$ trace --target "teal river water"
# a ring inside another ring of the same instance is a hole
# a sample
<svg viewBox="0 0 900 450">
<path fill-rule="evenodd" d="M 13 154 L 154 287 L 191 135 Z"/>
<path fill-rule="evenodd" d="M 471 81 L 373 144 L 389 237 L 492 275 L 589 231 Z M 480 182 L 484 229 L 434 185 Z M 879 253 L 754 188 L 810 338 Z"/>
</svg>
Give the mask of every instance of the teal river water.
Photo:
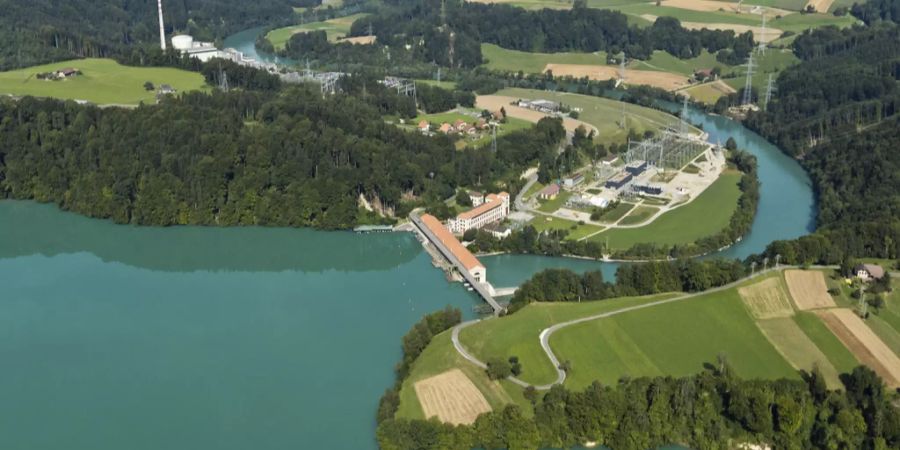
<svg viewBox="0 0 900 450">
<path fill-rule="evenodd" d="M 0 201 L 0 448 L 13 450 L 270 449 L 309 448 L 374 449 L 374 412 L 379 396 L 393 381 L 392 366 L 400 359 L 399 339 L 421 315 L 449 304 L 462 308 L 468 316 L 480 301 L 457 284 L 449 284 L 410 234 L 359 234 L 290 229 L 177 227 L 165 229 L 116 225 L 63 212 L 48 204 Z M 771 240 L 792 238 L 811 230 L 814 207 L 808 180 L 797 164 L 757 136 L 726 119 L 695 114 L 691 120 L 703 124 L 714 140 L 734 136 L 740 145 L 759 156 L 762 198 L 752 233 L 722 255 L 739 258 L 760 250 Z M 525 256 L 484 257 L 490 278 L 498 286 L 513 286 L 546 267 L 568 267 L 579 271 L 602 268 L 609 277 L 617 266 L 579 260 Z"/>
</svg>

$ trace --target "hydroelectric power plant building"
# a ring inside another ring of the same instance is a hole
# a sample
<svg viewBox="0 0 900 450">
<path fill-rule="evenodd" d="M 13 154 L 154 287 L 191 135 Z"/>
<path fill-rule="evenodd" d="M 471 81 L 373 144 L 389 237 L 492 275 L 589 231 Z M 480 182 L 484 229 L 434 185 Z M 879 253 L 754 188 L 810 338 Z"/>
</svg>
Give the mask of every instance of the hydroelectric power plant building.
<svg viewBox="0 0 900 450">
<path fill-rule="evenodd" d="M 448 220 L 448 226 L 451 232 L 456 233 L 464 233 L 470 229 L 477 229 L 491 223 L 498 222 L 502 220 L 510 214 L 510 203 L 509 194 L 505 192 L 497 194 L 488 194 L 485 198 L 484 202 L 471 210 L 461 213 L 455 218 Z"/>
<path fill-rule="evenodd" d="M 483 283 L 487 281 L 485 266 L 467 249 L 458 240 L 437 218 L 428 214 L 421 215 L 421 220 L 431 233 L 452 256 L 450 259 L 455 258 L 475 280 L 476 282 Z"/>
</svg>

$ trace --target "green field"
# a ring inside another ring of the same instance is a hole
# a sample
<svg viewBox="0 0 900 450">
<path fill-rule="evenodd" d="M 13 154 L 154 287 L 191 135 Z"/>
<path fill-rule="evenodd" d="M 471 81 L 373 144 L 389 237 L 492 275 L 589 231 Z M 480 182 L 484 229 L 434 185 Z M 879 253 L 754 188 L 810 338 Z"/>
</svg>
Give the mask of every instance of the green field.
<svg viewBox="0 0 900 450">
<path fill-rule="evenodd" d="M 609 223 L 613 223 L 617 221 L 627 214 L 634 206 L 634 204 L 625 202 L 620 202 L 616 207 L 609 210 L 603 213 L 600 217 L 599 221 Z"/>
<path fill-rule="evenodd" d="M 347 35 L 353 22 L 367 14 L 361 13 L 348 16 L 331 19 L 325 21 L 315 22 L 275 29 L 269 32 L 266 37 L 277 50 L 283 49 L 288 40 L 296 33 L 321 30 L 325 31 L 330 41 L 334 42 Z"/>
<path fill-rule="evenodd" d="M 639 206 L 634 209 L 618 223 L 622 225 L 636 225 L 644 222 L 659 211 L 659 209 L 651 206 Z"/>
<path fill-rule="evenodd" d="M 624 298 L 578 303 L 533 303 L 511 315 L 502 318 L 486 320 L 462 330 L 460 340 L 468 351 L 483 361 L 495 357 L 506 359 L 510 356 L 518 356 L 522 364 L 523 372 L 520 378 L 530 383 L 541 384 L 553 382 L 556 378 L 556 371 L 540 347 L 538 336 L 543 329 L 556 323 L 674 296 L 673 293 L 654 296 L 631 298 Z"/>
<path fill-rule="evenodd" d="M 687 244 L 717 233 L 727 226 L 735 209 L 741 193 L 738 184 L 742 174 L 735 171 L 726 171 L 694 200 L 687 204 L 664 214 L 646 226 L 630 229 L 609 229 L 589 239 L 606 242 L 607 237 L 611 250 L 625 250 L 639 243 L 656 243 L 662 245 Z"/>
<path fill-rule="evenodd" d="M 599 226 L 588 224 L 579 224 L 577 222 L 556 217 L 551 217 L 538 215 L 530 223 L 536 230 L 540 232 L 548 230 L 565 230 L 569 232 L 566 239 L 577 240 L 603 230 L 604 228 Z"/>
<path fill-rule="evenodd" d="M 82 100 L 102 105 L 110 104 L 135 105 L 142 102 L 155 104 L 157 92 L 145 90 L 144 85 L 148 80 L 158 87 L 162 84 L 170 84 L 179 92 L 207 89 L 202 74 L 171 68 L 143 67 L 123 66 L 110 59 L 84 59 L 60 62 L 0 73 L 0 94 L 27 95 L 73 100 Z M 35 74 L 54 71 L 69 67 L 78 68 L 83 74 L 59 81 L 38 80 Z"/>
<path fill-rule="evenodd" d="M 546 64 L 552 63 L 561 64 L 606 64 L 606 52 L 586 53 L 534 53 L 505 49 L 493 44 L 482 44 L 482 56 L 486 60 L 485 67 L 494 70 L 512 72 L 522 71 L 526 73 L 542 73 Z"/>
<path fill-rule="evenodd" d="M 606 384 L 613 384 L 622 376 L 652 376 L 661 375 L 684 376 L 703 370 L 705 364 L 716 364 L 718 355 L 723 353 L 737 374 L 745 378 L 799 378 L 797 373 L 765 338 L 745 309 L 735 288 L 683 301 L 635 311 L 567 327 L 553 334 L 550 343 L 560 360 L 572 362 L 566 385 L 571 388 L 582 389 L 597 379 Z"/>
<path fill-rule="evenodd" d="M 507 96 L 516 98 L 545 99 L 562 103 L 573 108 L 580 108 L 579 120 L 587 123 L 597 128 L 599 132 L 597 141 L 601 143 L 620 143 L 626 140 L 630 128 L 640 135 L 647 130 L 657 131 L 677 120 L 674 116 L 660 111 L 636 105 L 598 97 L 560 92 L 552 92 L 515 88 L 509 88 L 499 91 L 497 95 Z M 618 123 L 622 117 L 624 110 L 627 124 L 625 129 L 619 127 Z"/>
<path fill-rule="evenodd" d="M 463 371 L 484 396 L 493 409 L 501 409 L 505 404 L 514 403 L 519 404 L 527 415 L 532 411 L 530 405 L 522 394 L 522 390 L 507 380 L 503 380 L 499 382 L 491 381 L 482 369 L 463 359 L 454 348 L 450 339 L 451 331 L 449 330 L 434 337 L 428 346 L 414 363 L 411 368 L 409 375 L 402 385 L 400 393 L 400 404 L 396 417 L 411 419 L 424 419 L 424 415 L 415 393 L 414 386 L 415 382 L 444 372 L 453 368 L 457 368 Z"/>
</svg>

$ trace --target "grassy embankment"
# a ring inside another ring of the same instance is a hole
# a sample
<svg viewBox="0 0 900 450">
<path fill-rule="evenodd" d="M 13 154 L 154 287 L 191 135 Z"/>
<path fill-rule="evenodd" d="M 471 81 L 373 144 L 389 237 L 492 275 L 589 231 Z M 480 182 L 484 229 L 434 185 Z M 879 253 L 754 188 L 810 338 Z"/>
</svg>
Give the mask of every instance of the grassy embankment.
<svg viewBox="0 0 900 450">
<path fill-rule="evenodd" d="M 494 410 L 499 410 L 505 405 L 511 403 L 519 404 L 528 415 L 531 411 L 530 404 L 523 396 L 522 389 L 507 380 L 497 381 L 490 380 L 482 369 L 462 358 L 454 348 L 451 339 L 452 330 L 448 330 L 435 336 L 429 345 L 417 359 L 410 369 L 410 374 L 403 383 L 400 393 L 400 405 L 396 416 L 400 418 L 417 419 L 425 419 L 424 414 L 413 387 L 417 381 L 439 374 L 454 368 L 462 370 L 484 396 Z"/>
<path fill-rule="evenodd" d="M 335 42 L 344 37 L 349 33 L 352 23 L 358 19 L 367 15 L 363 13 L 331 19 L 325 21 L 315 22 L 275 29 L 269 32 L 266 37 L 277 50 L 283 49 L 288 40 L 295 34 L 304 32 L 324 30 L 328 37 L 329 41 Z"/>
<path fill-rule="evenodd" d="M 157 87 L 163 84 L 169 84 L 179 92 L 207 89 L 202 74 L 171 68 L 143 67 L 123 66 L 110 59 L 84 59 L 66 61 L 0 73 L 0 94 L 27 95 L 73 100 L 83 100 L 98 104 L 110 104 L 135 105 L 142 102 L 155 104 L 157 92 L 145 90 L 144 85 L 148 80 Z M 83 74 L 58 81 L 40 80 L 36 78 L 36 74 L 55 71 L 67 67 L 78 68 Z"/>
<path fill-rule="evenodd" d="M 646 226 L 629 229 L 609 229 L 594 236 L 590 239 L 609 243 L 610 248 L 614 250 L 625 250 L 638 243 L 654 243 L 662 245 L 687 244 L 717 233 L 726 227 L 736 207 L 741 193 L 738 184 L 741 174 L 728 169 L 693 201 L 664 214 Z M 634 223 L 639 223 L 641 219 L 648 211 L 640 211 L 634 219 Z M 636 214 L 633 213 L 624 220 Z"/>
</svg>

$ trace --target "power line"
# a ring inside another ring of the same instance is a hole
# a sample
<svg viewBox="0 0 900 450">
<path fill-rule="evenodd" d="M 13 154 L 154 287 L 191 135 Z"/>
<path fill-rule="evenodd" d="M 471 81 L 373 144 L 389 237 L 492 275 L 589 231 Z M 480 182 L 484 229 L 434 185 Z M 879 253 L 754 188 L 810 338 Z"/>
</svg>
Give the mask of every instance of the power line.
<svg viewBox="0 0 900 450">
<path fill-rule="evenodd" d="M 763 105 L 763 109 L 766 110 L 770 101 L 773 93 L 777 89 L 774 84 L 774 74 L 769 74 L 768 77 L 765 95 L 765 101 Z"/>
</svg>

